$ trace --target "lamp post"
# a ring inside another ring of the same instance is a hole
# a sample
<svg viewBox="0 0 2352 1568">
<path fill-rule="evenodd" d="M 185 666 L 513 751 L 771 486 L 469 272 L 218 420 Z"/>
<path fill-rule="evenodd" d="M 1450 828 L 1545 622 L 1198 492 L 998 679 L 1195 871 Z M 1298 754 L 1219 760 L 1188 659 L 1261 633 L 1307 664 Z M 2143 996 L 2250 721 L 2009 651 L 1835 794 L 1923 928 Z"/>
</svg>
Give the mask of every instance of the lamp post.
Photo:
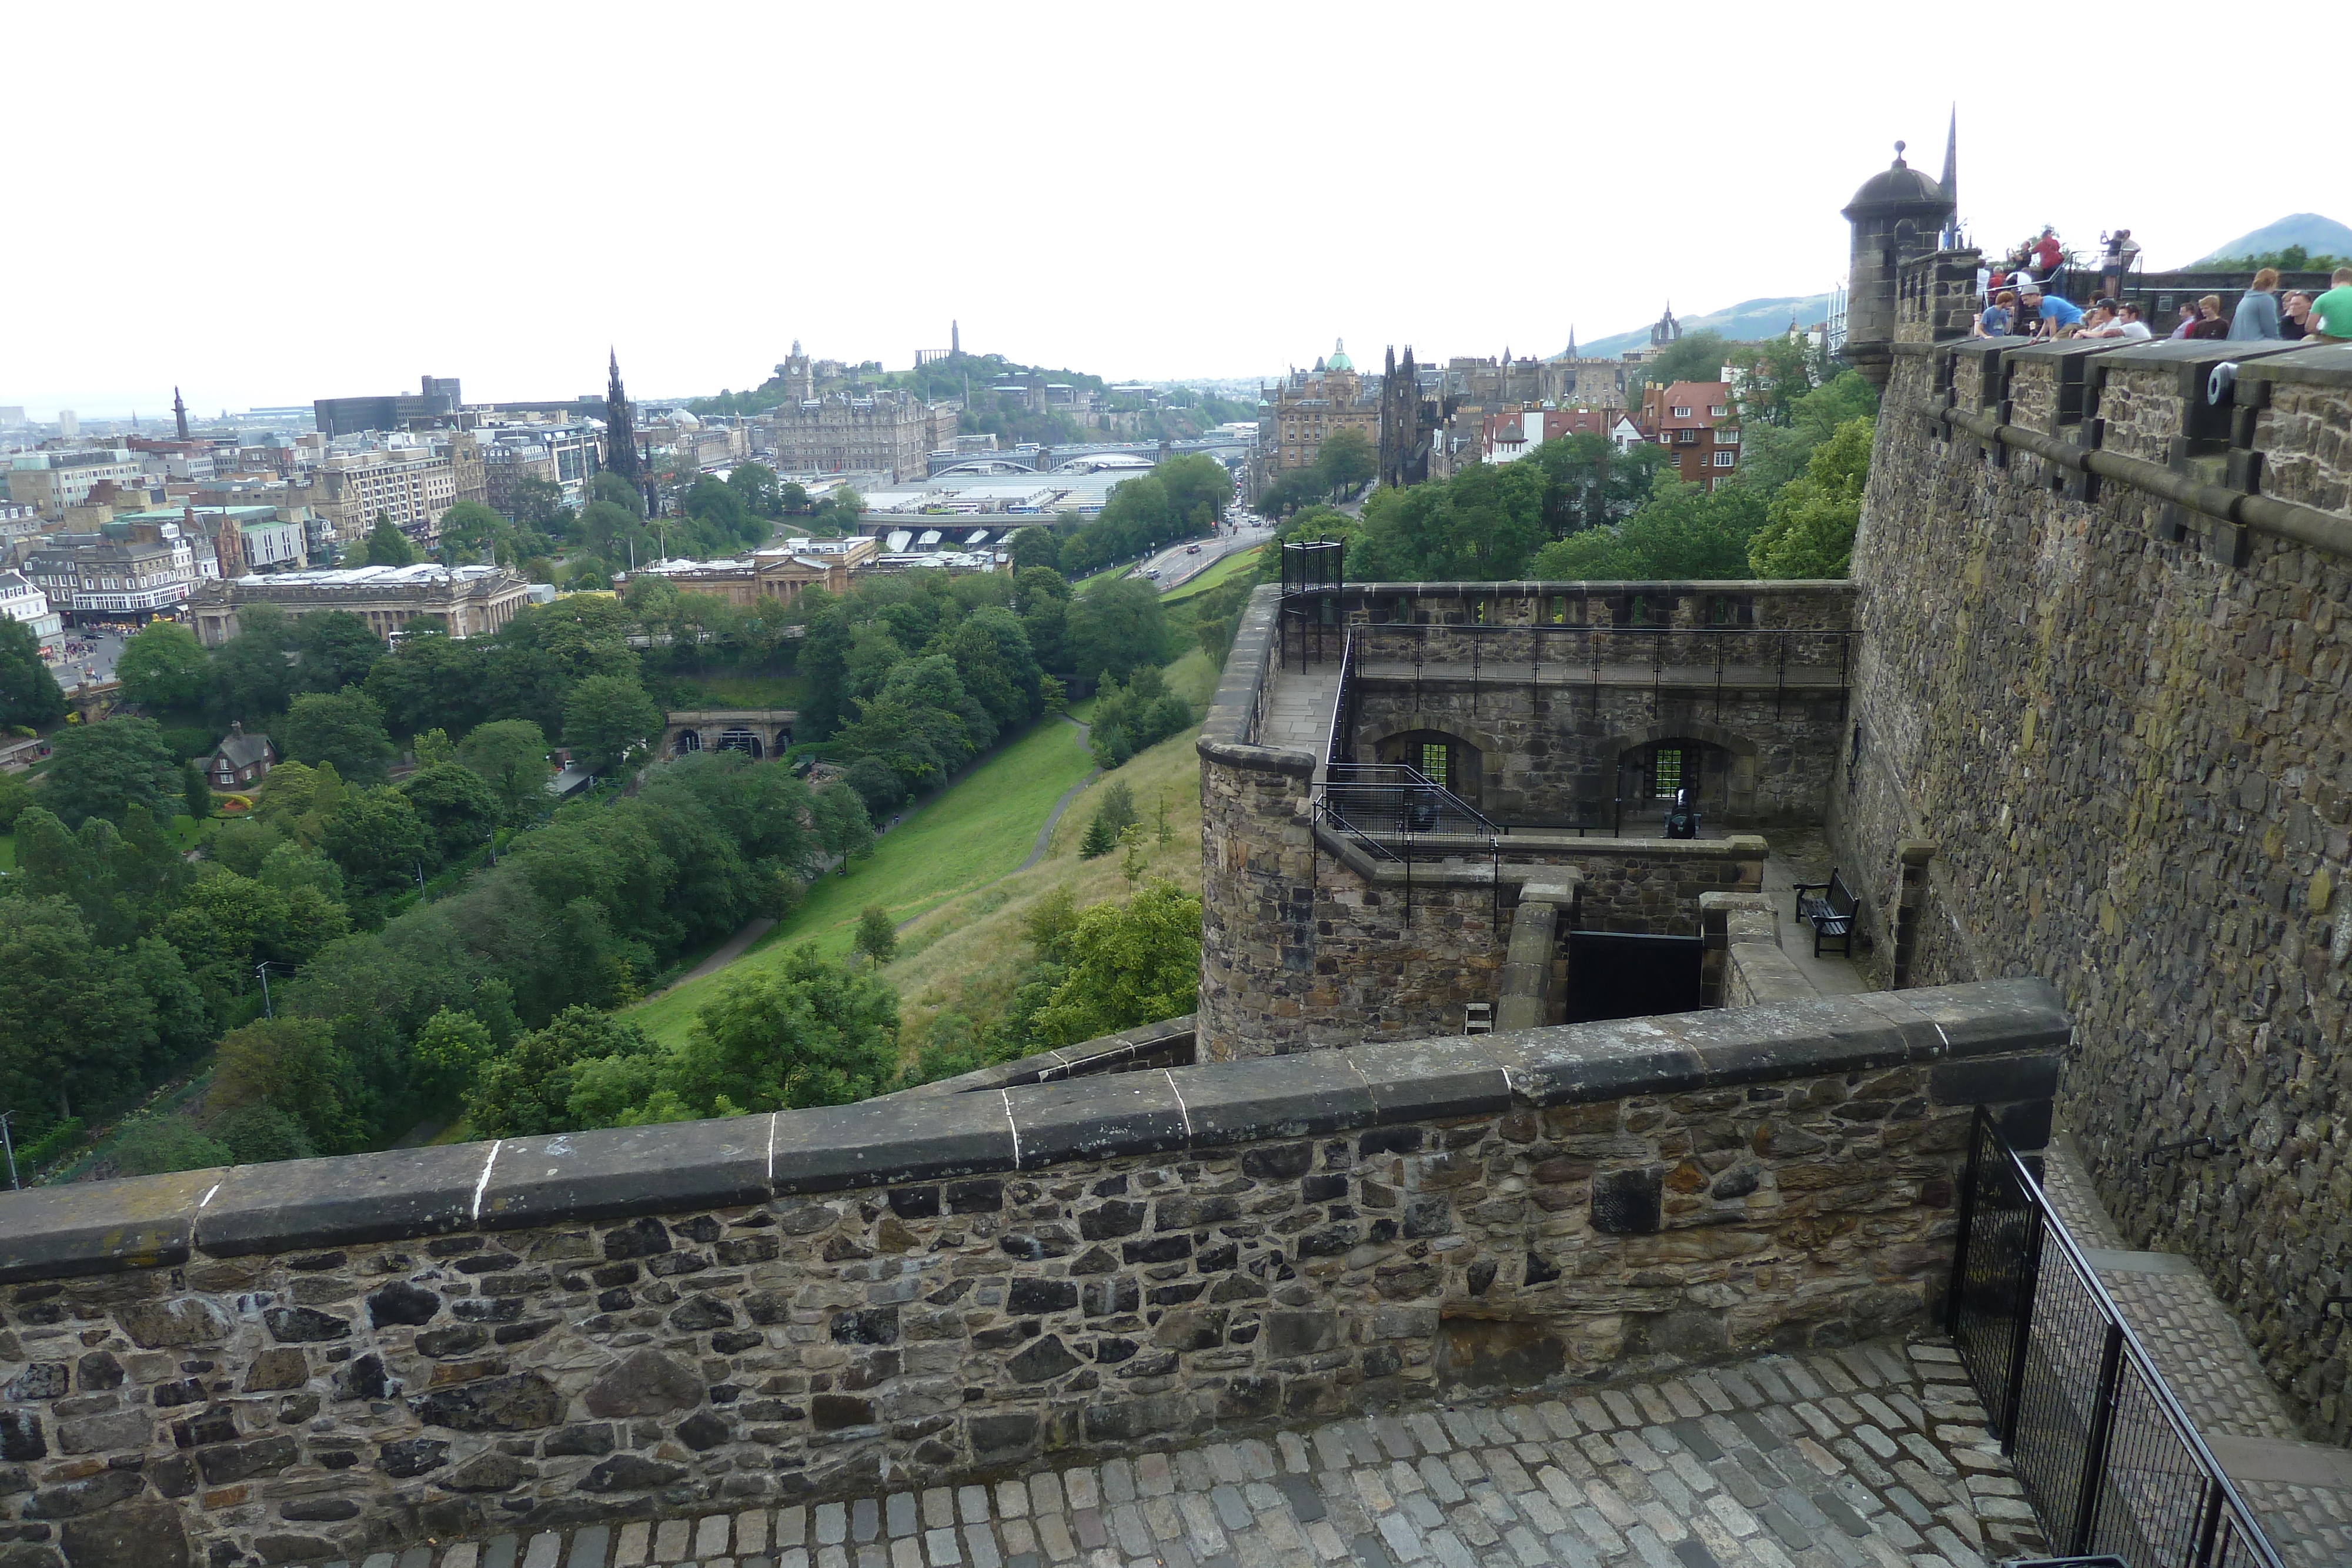
<svg viewBox="0 0 2352 1568">
<path fill-rule="evenodd" d="M 273 961 L 264 960 L 256 964 L 256 971 L 264 992 L 266 1018 L 274 1019 L 274 1010 L 268 986 L 268 971 Z"/>
<path fill-rule="evenodd" d="M 11 1110 L 6 1112 L 0 1112 L 0 1149 L 5 1149 L 10 1181 L 12 1190 L 22 1190 L 13 1153 L 13 1140 L 9 1125 L 15 1113 Z"/>
</svg>

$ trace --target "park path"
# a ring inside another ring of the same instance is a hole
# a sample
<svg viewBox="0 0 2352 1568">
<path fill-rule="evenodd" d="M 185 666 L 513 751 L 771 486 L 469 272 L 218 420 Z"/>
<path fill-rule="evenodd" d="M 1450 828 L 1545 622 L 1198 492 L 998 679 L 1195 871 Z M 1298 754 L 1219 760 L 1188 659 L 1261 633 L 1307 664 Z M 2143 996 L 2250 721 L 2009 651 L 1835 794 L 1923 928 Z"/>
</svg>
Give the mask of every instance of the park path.
<svg viewBox="0 0 2352 1568">
<path fill-rule="evenodd" d="M 1010 876 L 1018 874 L 1030 869 L 1043 858 L 1055 827 L 1071 804 L 1094 781 L 1100 777 L 1100 768 L 1096 768 L 1068 789 L 1057 800 L 1039 831 L 1030 853 L 1014 870 L 969 891 L 977 893 Z M 1082 742 L 1089 736 L 1089 727 L 1066 714 L 1057 716 L 1079 731 Z M 920 914 L 897 924 L 894 929 L 903 932 L 924 916 Z"/>
</svg>

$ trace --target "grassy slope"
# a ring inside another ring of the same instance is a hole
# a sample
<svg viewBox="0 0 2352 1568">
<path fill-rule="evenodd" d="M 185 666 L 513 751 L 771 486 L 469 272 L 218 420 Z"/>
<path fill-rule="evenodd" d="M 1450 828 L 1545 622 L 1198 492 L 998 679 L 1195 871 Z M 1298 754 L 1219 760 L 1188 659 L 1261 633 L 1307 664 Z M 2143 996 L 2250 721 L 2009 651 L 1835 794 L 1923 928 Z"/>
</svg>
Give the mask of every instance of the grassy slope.
<svg viewBox="0 0 2352 1568">
<path fill-rule="evenodd" d="M 726 973 L 754 972 L 775 961 L 786 946 L 812 940 L 825 956 L 837 957 L 848 952 L 860 911 L 878 903 L 898 921 L 908 920 L 1013 870 L 1026 857 L 1055 801 L 1093 767 L 1075 727 L 1054 720 L 1042 723 L 878 841 L 873 857 L 851 869 L 850 876 L 821 878 L 801 906 Z M 696 1008 L 715 992 L 719 976 L 678 987 L 629 1011 L 628 1016 L 661 1040 L 683 1040 Z"/>
<path fill-rule="evenodd" d="M 0 872 L 13 871 L 16 864 L 16 848 L 14 832 L 0 835 Z"/>
<path fill-rule="evenodd" d="M 1031 957 L 1022 929 L 1023 919 L 1040 894 L 1067 885 L 1080 907 L 1129 895 L 1118 854 L 1082 861 L 1076 850 L 1104 789 L 1113 781 L 1126 781 L 1147 828 L 1148 877 L 1168 879 L 1197 894 L 1202 874 L 1197 730 L 1189 730 L 1141 753 L 1118 770 L 1096 780 L 1072 805 L 1057 827 L 1047 853 L 1035 866 L 991 886 L 950 899 L 926 914 L 903 934 L 899 956 L 881 973 L 899 991 L 910 1060 L 938 1014 L 951 1010 L 985 1022 L 1005 1005 Z M 1200 684 L 1185 663 L 1208 664 L 1196 653 L 1169 672 L 1179 690 Z M 1168 802 L 1171 842 L 1164 847 L 1152 841 L 1161 798 Z"/>
<path fill-rule="evenodd" d="M 1162 595 L 1163 603 L 1175 603 L 1204 592 L 1242 572 L 1255 570 L 1257 559 L 1265 547 L 1261 545 L 1226 555 L 1197 577 Z"/>
<path fill-rule="evenodd" d="M 680 695 L 691 700 L 679 706 L 699 706 L 715 708 L 798 708 L 807 697 L 807 681 L 801 675 L 735 675 L 715 674 L 677 681 Z"/>
</svg>

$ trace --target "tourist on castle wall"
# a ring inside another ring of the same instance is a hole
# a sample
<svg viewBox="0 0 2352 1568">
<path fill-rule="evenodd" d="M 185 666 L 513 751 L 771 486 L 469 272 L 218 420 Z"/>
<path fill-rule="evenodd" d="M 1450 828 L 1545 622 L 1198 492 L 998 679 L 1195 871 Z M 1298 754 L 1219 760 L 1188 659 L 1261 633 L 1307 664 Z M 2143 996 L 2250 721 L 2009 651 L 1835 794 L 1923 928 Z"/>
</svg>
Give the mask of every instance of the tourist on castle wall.
<svg viewBox="0 0 2352 1568">
<path fill-rule="evenodd" d="M 2190 340 L 2221 340 L 2228 335 L 2228 323 L 2221 314 L 2221 304 L 2219 295 L 2207 295 L 2197 301 L 2199 318 L 2191 324 L 2186 335 Z"/>
<path fill-rule="evenodd" d="M 2263 267 L 2255 274 L 2251 285 L 2239 302 L 2227 330 L 2228 340 L 2279 340 L 2281 336 L 2278 301 L 2274 293 L 2280 277 L 2276 268 Z"/>
<path fill-rule="evenodd" d="M 2116 302 L 2102 300 L 2095 307 L 2092 319 L 2077 335 L 2091 338 L 2129 340 L 2147 340 L 2152 335 L 2141 319 L 2137 302 Z"/>
<path fill-rule="evenodd" d="M 2330 275 L 2333 287 L 2312 302 L 2307 324 L 2310 337 L 2323 342 L 2352 342 L 2352 267 L 2339 267 Z"/>
<path fill-rule="evenodd" d="M 2194 302 L 2185 302 L 2179 307 L 2179 320 L 2168 335 L 2169 340 L 2187 340 L 2201 318 Z"/>
<path fill-rule="evenodd" d="M 2011 323 L 2018 298 L 2013 290 L 2004 288 L 1980 314 L 1975 324 L 1972 335 L 1978 338 L 1998 338 L 2011 335 Z"/>
<path fill-rule="evenodd" d="M 2084 316 L 2082 310 L 2062 296 L 2042 294 L 2037 287 L 2029 285 L 2021 297 L 2022 304 L 2032 309 L 2039 325 L 2036 336 L 2046 339 L 2071 336 L 2074 329 L 2079 327 Z"/>
<path fill-rule="evenodd" d="M 2305 339 L 2309 333 L 2308 321 L 2312 301 L 2311 294 L 2298 291 L 2287 294 L 2282 299 L 2281 309 L 2280 335 L 2283 340 L 2296 340 Z"/>
</svg>

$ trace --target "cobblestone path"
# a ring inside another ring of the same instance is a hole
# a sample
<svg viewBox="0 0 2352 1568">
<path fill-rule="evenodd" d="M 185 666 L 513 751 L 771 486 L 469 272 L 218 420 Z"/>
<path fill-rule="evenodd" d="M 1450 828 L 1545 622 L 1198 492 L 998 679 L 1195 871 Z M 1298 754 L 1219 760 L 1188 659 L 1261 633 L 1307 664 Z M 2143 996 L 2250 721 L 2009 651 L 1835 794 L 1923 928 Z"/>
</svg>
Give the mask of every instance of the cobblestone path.
<svg viewBox="0 0 2352 1568">
<path fill-rule="evenodd" d="M 2045 1191 L 2125 1318 L 2291 1568 L 2339 1568 L 2352 1562 L 2352 1451 L 2304 1441 L 2296 1416 L 2266 1374 L 2235 1318 L 2189 1260 L 2179 1255 L 2126 1251 L 2076 1157 L 2063 1138 L 2053 1141 L 2047 1158 Z"/>
<path fill-rule="evenodd" d="M 2040 1536 L 1952 1352 L 1937 1343 L 1880 1343 L 1828 1354 L 1768 1357 L 1651 1383 L 1610 1385 L 1526 1402 L 1429 1407 L 1000 1480 L 773 1510 L 729 1512 L 415 1547 L 338 1568 L 1980 1568 L 1996 1558 L 2040 1551 Z"/>
</svg>

